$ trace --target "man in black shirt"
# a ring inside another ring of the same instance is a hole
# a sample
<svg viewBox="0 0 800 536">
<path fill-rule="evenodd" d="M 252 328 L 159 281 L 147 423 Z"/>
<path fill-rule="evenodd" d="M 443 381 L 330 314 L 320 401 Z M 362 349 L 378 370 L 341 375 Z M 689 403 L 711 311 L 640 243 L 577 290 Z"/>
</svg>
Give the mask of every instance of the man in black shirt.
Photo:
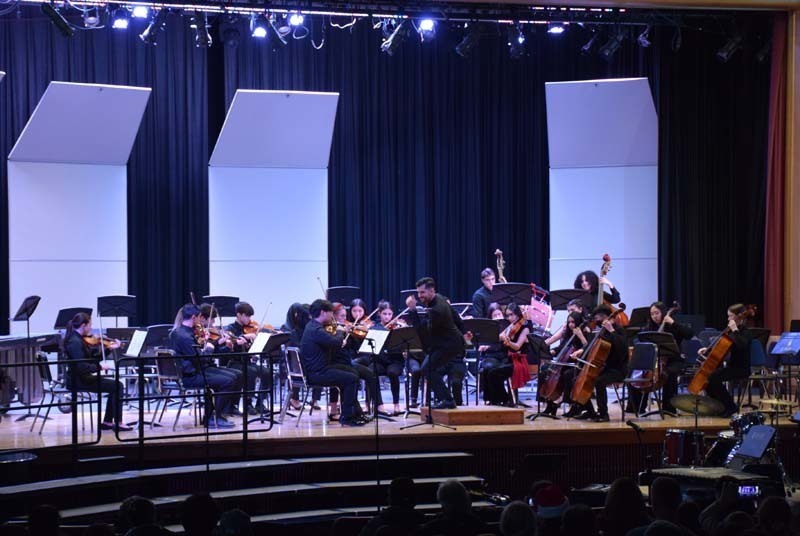
<svg viewBox="0 0 800 536">
<path fill-rule="evenodd" d="M 598 408 L 596 413 L 590 399 L 585 405 L 585 411 L 575 418 L 579 420 L 592 420 L 596 422 L 609 422 L 608 401 L 606 388 L 610 384 L 623 381 L 626 375 L 628 358 L 628 346 L 624 330 L 609 320 L 612 311 L 608 305 L 602 304 L 594 309 L 593 316 L 595 323 L 603 328 L 601 337 L 612 344 L 603 370 L 596 380 L 595 385 L 595 393 Z M 591 342 L 587 348 L 592 348 Z"/>
<path fill-rule="evenodd" d="M 236 320 L 225 328 L 227 333 L 234 337 L 232 351 L 238 353 L 242 353 L 247 351 L 257 335 L 257 329 L 248 329 L 246 334 L 245 326 L 251 326 L 251 320 L 254 313 L 253 307 L 248 302 L 238 302 L 235 306 Z M 248 358 L 240 357 L 228 360 L 225 366 L 239 370 L 244 374 L 245 363 L 247 370 L 247 390 L 252 393 L 256 390 L 256 379 L 259 378 L 262 390 L 272 384 L 272 369 L 263 363 L 259 366 L 251 362 Z M 263 395 L 258 394 L 259 407 L 255 408 L 252 404 L 250 395 L 246 396 L 246 402 L 245 406 L 247 413 L 252 415 L 268 412 L 263 406 Z"/>
<path fill-rule="evenodd" d="M 706 391 L 709 396 L 721 402 L 724 406 L 723 417 L 730 417 L 739 410 L 733 398 L 725 386 L 725 382 L 733 380 L 743 380 L 748 378 L 750 374 L 752 332 L 748 330 L 745 324 L 746 317 L 744 314 L 747 310 L 743 304 L 733 304 L 727 310 L 729 331 L 727 335 L 734 341 L 730 350 L 727 365 L 719 368 L 709 375 Z M 709 348 L 701 348 L 698 353 L 705 356 Z"/>
<path fill-rule="evenodd" d="M 194 326 L 199 323 L 201 312 L 199 307 L 194 304 L 186 304 L 180 310 L 176 324 L 169 336 L 170 347 L 181 359 L 182 381 L 184 386 L 190 388 L 202 388 L 206 386 L 218 393 L 214 400 L 215 416 L 208 415 L 208 406 L 205 422 L 209 428 L 229 428 L 235 425 L 222 417 L 223 413 L 229 412 L 238 398 L 241 390 L 241 385 L 237 379 L 241 373 L 216 367 L 210 355 L 214 352 L 215 346 L 208 341 L 198 349 L 194 331 Z M 205 404 L 210 405 L 210 399 Z"/>
<path fill-rule="evenodd" d="M 334 336 L 326 331 L 325 326 L 331 323 L 333 318 L 333 306 L 328 300 L 317 299 L 308 307 L 311 318 L 303 332 L 300 349 L 300 356 L 302 361 L 304 372 L 309 383 L 320 386 L 327 386 L 338 387 L 341 392 L 342 404 L 340 422 L 341 426 L 363 426 L 364 420 L 354 418 L 354 409 L 357 402 L 357 392 L 359 377 L 354 373 L 330 367 L 333 355 L 343 347 L 344 335 L 342 331 L 337 331 Z"/>
<path fill-rule="evenodd" d="M 487 310 L 491 300 L 491 293 L 496 280 L 493 269 L 487 267 L 481 271 L 481 276 L 482 286 L 474 292 L 472 299 L 472 316 L 475 318 L 488 318 Z"/>
<path fill-rule="evenodd" d="M 459 357 L 465 349 L 463 335 L 456 326 L 452 309 L 444 297 L 436 293 L 434 280 L 428 276 L 418 280 L 416 286 L 418 299 L 427 309 L 427 317 L 422 321 L 416 310 L 417 300 L 413 295 L 408 296 L 405 303 L 409 309 L 409 318 L 412 324 L 418 327 L 421 340 L 427 355 L 421 367 L 422 375 L 430 378 L 430 387 L 439 402 L 434 409 L 452 409 L 456 407 L 451 393 L 444 381 L 449 362 Z"/>
</svg>

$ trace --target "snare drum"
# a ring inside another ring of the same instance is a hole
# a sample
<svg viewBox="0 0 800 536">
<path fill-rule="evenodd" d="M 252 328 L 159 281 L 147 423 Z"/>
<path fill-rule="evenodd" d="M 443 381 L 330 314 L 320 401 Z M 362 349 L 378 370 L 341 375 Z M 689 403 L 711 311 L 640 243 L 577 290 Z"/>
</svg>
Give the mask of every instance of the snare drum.
<svg viewBox="0 0 800 536">
<path fill-rule="evenodd" d="M 692 466 L 695 458 L 695 447 L 697 450 L 699 458 L 702 453 L 701 450 L 704 436 L 702 432 L 695 432 L 688 430 L 668 429 L 665 436 L 663 461 L 665 465 Z"/>
<path fill-rule="evenodd" d="M 704 457 L 703 465 L 707 467 L 720 467 L 727 466 L 730 460 L 739 447 L 739 442 L 732 430 L 727 430 L 719 433 L 713 444 Z"/>
</svg>

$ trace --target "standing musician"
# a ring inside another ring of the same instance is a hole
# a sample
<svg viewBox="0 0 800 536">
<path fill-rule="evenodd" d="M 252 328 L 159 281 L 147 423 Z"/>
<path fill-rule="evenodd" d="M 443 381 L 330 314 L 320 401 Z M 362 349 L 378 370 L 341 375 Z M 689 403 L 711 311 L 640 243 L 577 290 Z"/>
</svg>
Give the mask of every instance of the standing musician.
<svg viewBox="0 0 800 536">
<path fill-rule="evenodd" d="M 456 326 L 454 319 L 454 312 L 450 305 L 442 295 L 436 293 L 436 283 L 431 277 L 423 277 L 415 283 L 419 300 L 427 309 L 427 317 L 422 321 L 416 310 L 417 300 L 413 294 L 406 297 L 406 304 L 409 309 L 409 319 L 413 325 L 418 326 L 421 339 L 427 354 L 421 368 L 421 373 L 430 378 L 430 388 L 440 402 L 433 409 L 453 409 L 457 407 L 444 380 L 449 362 L 458 358 L 464 353 L 464 337 Z"/>
<path fill-rule="evenodd" d="M 404 360 L 403 353 L 399 351 L 394 351 L 390 353 L 384 351 L 379 355 L 374 357 L 377 371 L 379 375 L 386 375 L 389 379 L 393 402 L 393 411 L 395 415 L 400 414 L 400 406 L 399 402 L 400 392 L 400 388 L 399 377 L 403 374 L 404 364 Z M 378 305 L 378 313 L 380 322 L 372 328 L 376 330 L 389 330 L 406 326 L 405 322 L 400 319 L 394 319 L 394 312 L 391 303 L 385 300 L 381 300 Z"/>
<path fill-rule="evenodd" d="M 491 299 L 491 293 L 496 280 L 495 274 L 492 269 L 487 267 L 480 272 L 481 278 L 482 286 L 474 292 L 472 299 L 472 311 L 471 313 L 474 318 L 490 318 L 488 310 Z"/>
<path fill-rule="evenodd" d="M 335 368 L 330 365 L 333 361 L 333 355 L 343 347 L 344 338 L 350 329 L 336 330 L 334 334 L 329 333 L 325 328 L 333 322 L 333 305 L 328 300 L 318 299 L 309 306 L 309 312 L 311 319 L 306 326 L 301 339 L 300 354 L 305 374 L 309 383 L 321 386 L 338 387 L 341 391 L 342 402 L 340 424 L 347 427 L 362 426 L 366 423 L 354 415 L 355 406 L 358 405 L 357 392 L 359 378 L 355 373 Z"/>
<path fill-rule="evenodd" d="M 588 343 L 585 330 L 580 329 L 580 325 L 585 321 L 583 314 L 577 311 L 573 311 L 568 314 L 567 320 L 557 333 L 561 333 L 559 338 L 555 340 L 555 335 L 546 340 L 547 346 L 560 342 L 557 352 L 567 351 L 567 363 L 575 363 L 575 357 L 579 357 Z M 571 393 L 574 382 L 576 371 L 575 367 L 563 366 L 560 372 L 561 381 L 563 386 L 561 403 L 570 404 L 570 408 L 563 416 L 569 418 L 575 417 L 580 414 L 582 410 L 581 406 L 573 402 L 571 398 Z M 551 401 L 547 401 L 547 407 L 544 413 L 555 417 L 558 405 Z M 564 345 L 569 344 L 571 348 L 565 349 Z M 556 351 L 551 350 L 552 355 L 557 355 Z M 541 375 L 539 386 L 543 385 Z"/>
<path fill-rule="evenodd" d="M 516 396 L 517 390 L 531 380 L 527 358 L 528 336 L 530 332 L 521 307 L 517 304 L 512 302 L 506 306 L 505 315 L 510 325 L 499 335 L 500 342 L 506 348 L 513 368 L 511 379 L 511 386 L 515 394 L 516 400 L 520 400 Z"/>
<path fill-rule="evenodd" d="M 96 361 L 85 361 L 67 364 L 67 388 L 81 391 L 105 393 L 109 393 L 101 429 L 107 430 L 128 431 L 132 429 L 122 423 L 122 407 L 120 401 L 122 395 L 123 385 L 114 379 L 106 377 L 97 377 L 100 371 L 109 369 L 100 361 L 102 357 L 99 347 L 88 344 L 84 338 L 91 336 L 92 323 L 91 316 L 85 313 L 77 313 L 67 324 L 63 345 L 66 360 L 76 360 L 91 359 Z M 120 343 L 116 341 L 108 345 L 108 349 L 119 348 Z"/>
<path fill-rule="evenodd" d="M 743 380 L 748 378 L 750 374 L 751 358 L 751 343 L 753 336 L 746 324 L 746 318 L 741 317 L 737 322 L 737 317 L 746 311 L 746 307 L 740 303 L 729 306 L 727 313 L 729 331 L 728 336 L 732 339 L 733 344 L 730 350 L 727 365 L 723 368 L 721 367 L 709 375 L 706 390 L 707 394 L 724 405 L 723 417 L 730 417 L 739 410 L 733 398 L 725 386 L 725 382 L 733 380 Z M 703 347 L 697 353 L 701 356 L 705 356 L 710 347 Z"/>
<path fill-rule="evenodd" d="M 229 428 L 235 425 L 223 418 L 223 414 L 231 413 L 241 391 L 240 372 L 216 366 L 210 356 L 216 349 L 212 343 L 202 338 L 198 340 L 195 328 L 200 324 L 202 315 L 200 307 L 190 303 L 183 306 L 177 314 L 175 324 L 169 335 L 170 348 L 181 358 L 182 381 L 183 385 L 190 388 L 210 388 L 216 393 L 226 393 L 216 395 L 213 406 L 216 414 L 210 415 L 211 401 L 209 396 L 206 401 L 206 415 L 203 424 L 210 428 Z"/>
<path fill-rule="evenodd" d="M 478 351 L 481 357 L 479 374 L 482 374 L 482 384 L 484 392 L 484 401 L 491 405 L 512 405 L 513 402 L 505 387 L 506 380 L 511 377 L 513 370 L 505 345 L 499 341 L 495 343 L 480 345 Z M 503 320 L 504 314 L 498 303 L 494 302 L 488 306 L 487 313 L 491 320 Z"/>
<path fill-rule="evenodd" d="M 600 277 L 593 271 L 590 270 L 579 273 L 574 282 L 574 288 L 585 290 L 595 296 L 598 294 L 600 285 L 606 285 L 610 292 L 603 292 L 603 297 L 605 302 L 611 304 L 618 304 L 621 300 L 620 292 L 607 277 Z"/>
<path fill-rule="evenodd" d="M 610 384 L 623 381 L 627 371 L 628 347 L 624 330 L 608 319 L 612 313 L 611 309 L 608 305 L 602 304 L 595 308 L 592 315 L 596 324 L 605 328 L 601 337 L 611 343 L 611 347 L 604 368 L 595 381 L 595 393 L 598 408 L 596 413 L 590 399 L 584 406 L 584 411 L 574 418 L 580 420 L 591 420 L 597 422 L 609 422 L 608 405 L 606 387 Z M 583 355 L 583 350 L 577 350 L 575 357 Z"/>
<path fill-rule="evenodd" d="M 248 302 L 238 302 L 235 306 L 236 320 L 227 326 L 225 331 L 233 337 L 232 352 L 246 352 L 255 339 L 261 326 L 251 320 L 254 315 L 254 309 Z M 234 359 L 230 359 L 225 366 L 244 372 L 244 365 L 247 364 L 247 390 L 252 393 L 256 388 L 256 379 L 260 379 L 261 389 L 272 384 L 272 371 L 270 366 L 259 366 L 242 357 Z M 251 400 L 251 395 L 247 395 L 246 410 L 248 414 L 255 415 L 268 412 L 263 405 L 263 396 L 258 394 L 258 407 L 254 407 Z"/>
</svg>

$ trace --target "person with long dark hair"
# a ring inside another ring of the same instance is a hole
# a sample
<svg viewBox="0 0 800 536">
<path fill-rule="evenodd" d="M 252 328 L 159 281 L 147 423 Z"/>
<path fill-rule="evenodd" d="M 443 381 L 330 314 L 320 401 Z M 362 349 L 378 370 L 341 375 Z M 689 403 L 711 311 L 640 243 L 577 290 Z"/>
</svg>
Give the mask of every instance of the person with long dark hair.
<svg viewBox="0 0 800 536">
<path fill-rule="evenodd" d="M 679 349 L 683 341 L 693 338 L 694 334 L 691 328 L 674 320 L 671 315 L 667 315 L 668 309 L 664 302 L 656 301 L 650 305 L 650 315 L 645 331 L 660 331 L 672 334 Z M 676 410 L 671 403 L 671 399 L 678 394 L 678 376 L 683 371 L 685 363 L 680 355 L 674 355 L 668 360 L 663 371 L 666 375 L 662 393 L 662 409 L 675 414 Z"/>
<path fill-rule="evenodd" d="M 480 356 L 480 364 L 481 384 L 483 388 L 485 403 L 492 405 L 512 405 L 511 397 L 505 387 L 506 380 L 512 376 L 513 367 L 508 356 L 506 347 L 499 340 L 491 344 L 483 344 L 478 347 L 478 352 Z M 492 302 L 488 307 L 486 313 L 491 320 L 504 320 L 504 314 L 499 304 Z"/>
<path fill-rule="evenodd" d="M 562 335 L 550 344 L 560 343 L 557 350 L 551 352 L 554 356 L 564 350 L 568 359 L 567 363 L 575 364 L 575 357 L 579 357 L 587 344 L 587 333 L 580 328 L 584 319 L 583 314 L 577 311 L 572 311 L 568 316 L 563 328 L 559 330 Z M 576 371 L 574 367 L 565 366 L 561 368 L 560 375 L 563 388 L 561 404 L 570 404 L 570 408 L 563 416 L 568 418 L 575 417 L 581 413 L 582 409 L 580 405 L 574 403 L 571 398 L 571 393 L 574 382 Z M 547 401 L 547 407 L 543 413 L 555 416 L 558 406 L 551 401 Z M 540 386 L 543 380 L 540 376 Z M 569 348 L 564 347 L 569 343 Z"/>
<path fill-rule="evenodd" d="M 399 377 L 403 374 L 404 364 L 403 352 L 396 351 L 385 351 L 374 357 L 377 370 L 379 376 L 388 376 L 393 402 L 393 413 L 397 416 L 400 412 L 400 386 Z M 403 327 L 405 323 L 398 320 L 394 321 L 394 312 L 391 303 L 385 300 L 378 302 L 378 314 L 379 322 L 375 324 L 372 329 L 379 330 L 391 329 L 395 327 Z"/>
<path fill-rule="evenodd" d="M 66 360 L 76 360 L 67 364 L 67 388 L 82 391 L 109 394 L 101 427 L 106 430 L 128 431 L 132 429 L 122 423 L 122 409 L 120 401 L 124 385 L 112 378 L 99 376 L 99 371 L 108 369 L 101 362 L 101 354 L 99 347 L 89 345 L 83 339 L 92 334 L 92 323 L 91 316 L 85 313 L 77 313 L 67 324 L 66 332 L 64 338 L 64 352 Z M 119 347 L 119 343 L 115 342 L 109 347 L 113 349 Z M 77 361 L 88 359 L 92 361 Z"/>
<path fill-rule="evenodd" d="M 611 281 L 605 277 L 599 277 L 594 271 L 588 270 L 578 274 L 574 282 L 574 288 L 587 291 L 594 296 L 598 295 L 600 285 L 604 285 L 608 288 L 610 292 L 603 291 L 603 299 L 606 303 L 613 304 L 618 304 L 621 300 L 621 296 L 619 291 Z"/>
<path fill-rule="evenodd" d="M 281 327 L 281 331 L 290 334 L 286 346 L 299 348 L 306 325 L 310 320 L 309 309 L 309 305 L 296 302 L 291 305 L 287 311 L 285 323 Z M 303 406 L 299 399 L 300 391 L 300 387 L 292 387 L 290 399 L 290 404 L 293 409 L 298 410 Z M 321 397 L 321 391 L 319 388 L 315 388 L 312 393 L 312 399 L 316 401 Z"/>
</svg>

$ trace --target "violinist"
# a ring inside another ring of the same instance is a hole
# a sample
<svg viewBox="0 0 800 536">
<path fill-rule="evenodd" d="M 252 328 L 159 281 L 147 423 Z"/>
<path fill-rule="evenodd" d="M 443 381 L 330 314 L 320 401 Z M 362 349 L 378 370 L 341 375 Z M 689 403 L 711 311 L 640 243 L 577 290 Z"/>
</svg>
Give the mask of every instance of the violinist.
<svg viewBox="0 0 800 536">
<path fill-rule="evenodd" d="M 471 313 L 474 318 L 490 318 L 488 309 L 491 301 L 491 293 L 496 280 L 495 274 L 492 269 L 487 267 L 480 272 L 482 286 L 473 293 L 472 300 L 472 311 Z"/>
<path fill-rule="evenodd" d="M 478 350 L 480 358 L 479 372 L 481 376 L 485 402 L 490 405 L 512 405 L 512 399 L 505 387 L 506 380 L 511 377 L 513 370 L 505 345 L 499 341 L 495 343 L 479 345 Z M 487 314 L 491 320 L 503 321 L 504 315 L 502 309 L 496 302 L 492 302 L 487 309 Z"/>
<path fill-rule="evenodd" d="M 248 302 L 238 302 L 235 306 L 236 320 L 226 327 L 226 331 L 232 338 L 232 352 L 246 352 L 260 331 L 260 326 L 251 319 L 255 315 L 253 307 Z M 247 390 L 253 393 L 256 389 L 256 378 L 260 383 L 260 389 L 264 389 L 272 384 L 272 372 L 271 367 L 259 366 L 242 357 L 234 359 L 230 359 L 225 366 L 244 372 L 243 367 L 247 363 Z M 263 405 L 263 395 L 258 394 L 257 408 L 253 406 L 250 396 L 247 397 L 246 410 L 249 415 L 265 414 L 267 410 Z"/>
<path fill-rule="evenodd" d="M 206 414 L 203 424 L 209 428 L 230 428 L 235 425 L 222 416 L 231 412 L 241 390 L 240 372 L 215 366 L 211 356 L 217 348 L 209 341 L 197 340 L 194 327 L 203 320 L 208 321 L 207 317 L 203 317 L 200 307 L 189 302 L 179 310 L 175 324 L 169 335 L 169 346 L 181 360 L 182 382 L 185 387 L 194 388 L 210 388 L 216 394 L 213 406 L 215 410 L 214 415 L 207 413 L 212 406 L 210 399 L 206 401 Z"/>
<path fill-rule="evenodd" d="M 661 331 L 672 334 L 679 349 L 683 341 L 693 338 L 694 334 L 690 327 L 676 322 L 668 312 L 667 305 L 659 300 L 650 305 L 650 317 L 645 331 Z M 678 394 L 678 376 L 683 371 L 685 364 L 683 359 L 679 356 L 671 356 L 662 372 L 666 372 L 666 380 L 663 387 L 662 396 L 662 410 L 676 414 L 676 410 L 671 403 L 671 399 Z"/>
<path fill-rule="evenodd" d="M 285 346 L 299 348 L 301 343 L 303 333 L 307 324 L 310 320 L 308 305 L 295 302 L 287 310 L 285 323 L 281 326 L 280 330 L 285 333 L 289 333 L 289 340 Z M 299 399 L 300 393 L 299 387 L 292 387 L 289 403 L 293 409 L 298 410 L 302 409 L 302 404 Z M 319 400 L 321 395 L 321 390 L 315 387 L 312 393 L 312 400 Z M 282 378 L 285 379 L 285 372 L 282 372 Z"/>
<path fill-rule="evenodd" d="M 234 368 L 229 365 L 230 360 L 227 354 L 233 351 L 234 345 L 233 338 L 224 330 L 219 327 L 215 327 L 214 324 L 219 317 L 217 309 L 212 304 L 204 303 L 199 306 L 200 312 L 196 328 L 203 334 L 204 342 L 208 342 L 212 344 L 214 348 L 212 354 L 218 355 L 217 360 L 221 366 L 217 367 L 220 372 L 232 376 L 236 384 L 240 390 L 243 383 L 243 374 L 240 368 Z M 237 402 L 224 408 L 224 415 L 241 416 L 242 412 L 239 409 L 238 399 Z"/>
<path fill-rule="evenodd" d="M 706 389 L 707 395 L 724 404 L 723 417 L 730 417 L 738 411 L 738 407 L 725 385 L 726 381 L 744 380 L 749 377 L 751 364 L 751 342 L 753 338 L 752 334 L 747 327 L 745 314 L 746 308 L 741 302 L 728 307 L 727 314 L 729 331 L 728 335 L 733 342 L 726 365 L 717 369 L 708 376 L 708 385 Z M 704 358 L 711 347 L 703 347 L 697 353 Z"/>
<path fill-rule="evenodd" d="M 575 357 L 579 357 L 588 343 L 585 330 L 581 330 L 580 325 L 585 321 L 582 312 L 573 311 L 568 314 L 567 320 L 559 331 L 561 334 L 560 338 L 547 344 L 559 342 L 558 351 L 566 350 L 568 359 L 567 363 L 575 363 Z M 575 377 L 576 368 L 566 366 L 561 368 L 560 374 L 563 387 L 561 404 L 570 404 L 570 408 L 563 416 L 569 418 L 575 417 L 582 412 L 582 407 L 571 400 L 571 393 Z M 547 400 L 547 407 L 543 413 L 555 416 L 559 405 Z M 571 345 L 567 350 L 563 347 L 567 344 Z M 552 350 L 550 354 L 557 355 Z"/>
<path fill-rule="evenodd" d="M 600 277 L 593 271 L 590 270 L 579 273 L 574 282 L 574 288 L 584 290 L 595 296 L 597 295 L 601 285 L 605 285 L 610 292 L 603 291 L 603 302 L 610 304 L 618 304 L 621 300 L 621 296 L 619 291 L 607 277 Z"/>
<path fill-rule="evenodd" d="M 395 415 L 400 414 L 400 406 L 399 402 L 400 392 L 400 388 L 399 377 L 403 374 L 404 364 L 404 358 L 401 352 L 395 351 L 390 353 L 385 351 L 375 357 L 375 365 L 379 376 L 384 375 L 388 377 L 393 401 L 393 412 Z M 378 313 L 380 322 L 372 328 L 376 330 L 385 330 L 405 326 L 405 322 L 400 319 L 394 320 L 394 312 L 391 303 L 385 300 L 381 300 L 378 305 Z"/>
<path fill-rule="evenodd" d="M 510 325 L 504 331 L 500 333 L 499 340 L 507 350 L 513 369 L 511 377 L 511 386 L 515 393 L 531 379 L 528 364 L 527 353 L 529 329 L 521 307 L 517 304 L 512 302 L 506 307 L 505 315 Z"/>
<path fill-rule="evenodd" d="M 91 316 L 85 313 L 77 313 L 67 324 L 64 340 L 64 352 L 66 360 L 80 360 L 89 359 L 94 361 L 84 361 L 67 364 L 67 388 L 82 391 L 109 394 L 101 427 L 104 430 L 130 431 L 130 427 L 124 425 L 122 421 L 122 410 L 120 399 L 122 395 L 123 385 L 119 382 L 112 378 L 97 376 L 101 370 L 107 370 L 106 366 L 102 364 L 100 351 L 98 346 L 91 346 L 84 341 L 84 337 L 89 337 L 92 332 L 92 325 Z M 108 348 L 114 349 L 119 347 L 119 342 L 113 342 Z"/>
<path fill-rule="evenodd" d="M 595 410 L 590 399 L 583 407 L 583 412 L 574 417 L 578 420 L 588 420 L 598 422 L 609 422 L 608 403 L 606 388 L 610 384 L 623 381 L 627 373 L 628 347 L 624 330 L 608 319 L 612 313 L 610 306 L 603 303 L 594 309 L 592 316 L 595 323 L 605 328 L 602 332 L 602 338 L 610 343 L 611 347 L 604 368 L 595 381 L 595 394 L 597 401 L 597 413 Z M 575 358 L 583 354 L 583 350 L 577 350 Z"/>
</svg>

